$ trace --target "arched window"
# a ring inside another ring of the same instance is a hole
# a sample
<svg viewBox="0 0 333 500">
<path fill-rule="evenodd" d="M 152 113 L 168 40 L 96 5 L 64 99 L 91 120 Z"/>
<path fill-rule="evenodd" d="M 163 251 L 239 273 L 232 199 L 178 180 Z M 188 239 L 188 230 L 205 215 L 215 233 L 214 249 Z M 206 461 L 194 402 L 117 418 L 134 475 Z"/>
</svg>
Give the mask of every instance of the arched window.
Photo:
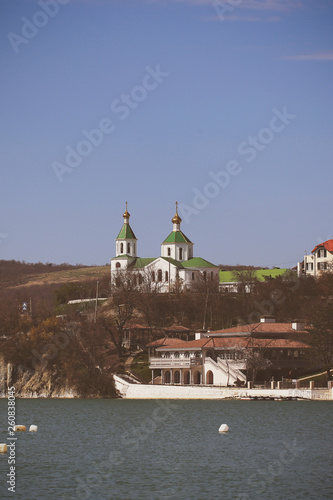
<svg viewBox="0 0 333 500">
<path fill-rule="evenodd" d="M 189 383 L 190 385 L 190 374 L 189 370 L 186 370 L 184 373 L 184 384 L 188 385 Z"/>
<path fill-rule="evenodd" d="M 168 271 L 165 271 L 165 282 L 168 282 L 169 278 L 168 273 Z"/>
<path fill-rule="evenodd" d="M 164 374 L 164 382 L 165 384 L 169 384 L 170 382 L 170 371 L 166 371 Z"/>
<path fill-rule="evenodd" d="M 213 385 L 213 374 L 211 370 L 209 370 L 206 375 L 206 384 Z"/>
<path fill-rule="evenodd" d="M 180 382 L 180 373 L 179 371 L 175 371 L 174 374 L 174 382 L 175 384 L 179 384 Z"/>
<path fill-rule="evenodd" d="M 121 266 L 120 262 L 116 262 L 116 268 L 120 268 Z"/>
<path fill-rule="evenodd" d="M 206 270 L 205 272 L 204 270 L 203 275 L 204 280 L 206 280 Z"/>
<path fill-rule="evenodd" d="M 194 374 L 193 381 L 195 385 L 199 385 L 201 382 L 201 373 L 198 371 L 197 370 Z"/>
<path fill-rule="evenodd" d="M 167 249 L 167 255 L 170 256 L 171 256 L 171 249 L 169 246 Z"/>
<path fill-rule="evenodd" d="M 177 358 L 177 360 L 180 356 L 179 352 L 175 352 L 174 354 L 174 358 Z"/>
<path fill-rule="evenodd" d="M 155 273 L 156 272 L 152 271 L 152 281 L 155 282 Z"/>
<path fill-rule="evenodd" d="M 162 280 L 162 271 L 160 268 L 158 271 L 158 282 L 161 282 Z"/>
<path fill-rule="evenodd" d="M 127 254 L 130 254 L 130 243 L 127 243 Z"/>
<path fill-rule="evenodd" d="M 124 251 L 124 247 L 122 242 L 120 245 L 120 252 L 122 255 Z"/>
<path fill-rule="evenodd" d="M 181 248 L 179 248 L 179 260 L 182 260 L 183 258 L 183 249 Z"/>
</svg>

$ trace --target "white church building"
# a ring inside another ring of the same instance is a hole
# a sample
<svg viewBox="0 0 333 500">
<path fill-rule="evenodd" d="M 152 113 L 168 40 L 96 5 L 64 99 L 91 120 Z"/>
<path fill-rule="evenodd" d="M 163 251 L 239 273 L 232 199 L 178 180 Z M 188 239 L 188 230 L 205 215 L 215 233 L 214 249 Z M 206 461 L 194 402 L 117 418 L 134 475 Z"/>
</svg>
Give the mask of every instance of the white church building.
<svg viewBox="0 0 333 500">
<path fill-rule="evenodd" d="M 208 280 L 219 280 L 219 267 L 200 257 L 193 257 L 193 244 L 187 236 L 181 231 L 180 227 L 182 220 L 179 215 L 176 201 L 176 212 L 171 221 L 173 226 L 171 232 L 161 244 L 161 255 L 156 258 L 141 258 L 137 256 L 137 239 L 129 223 L 130 215 L 128 211 L 126 201 L 126 209 L 123 215 L 123 225 L 116 239 L 116 256 L 111 259 L 111 285 L 119 285 L 125 272 L 134 272 L 135 280 L 138 286 L 147 286 L 155 288 L 159 292 L 171 292 L 177 287 L 188 289 L 201 277 Z"/>
</svg>

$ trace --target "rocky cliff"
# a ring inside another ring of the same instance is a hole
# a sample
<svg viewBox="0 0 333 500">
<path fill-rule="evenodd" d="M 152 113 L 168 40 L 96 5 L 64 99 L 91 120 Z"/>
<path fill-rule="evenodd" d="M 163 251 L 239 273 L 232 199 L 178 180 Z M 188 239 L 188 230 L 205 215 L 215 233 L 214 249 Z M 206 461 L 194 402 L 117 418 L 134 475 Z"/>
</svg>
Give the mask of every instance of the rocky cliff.
<svg viewBox="0 0 333 500">
<path fill-rule="evenodd" d="M 14 386 L 16 396 L 26 398 L 71 398 L 80 397 L 76 390 L 61 382 L 59 375 L 55 370 L 54 374 L 42 369 L 30 370 L 22 365 L 14 366 L 9 363 L 5 363 L 3 357 L 0 355 L 0 397 L 7 397 L 7 388 Z"/>
</svg>

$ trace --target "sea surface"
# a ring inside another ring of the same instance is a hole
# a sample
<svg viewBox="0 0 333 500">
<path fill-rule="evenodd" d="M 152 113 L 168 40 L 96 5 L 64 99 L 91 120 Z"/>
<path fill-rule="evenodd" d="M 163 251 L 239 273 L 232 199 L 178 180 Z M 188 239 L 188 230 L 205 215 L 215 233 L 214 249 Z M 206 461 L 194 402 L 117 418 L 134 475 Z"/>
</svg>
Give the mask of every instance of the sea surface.
<svg viewBox="0 0 333 500">
<path fill-rule="evenodd" d="M 194 401 L 120 400 L 16 399 L 16 424 L 27 425 L 27 432 L 15 434 L 17 438 L 15 450 L 15 493 L 8 492 L 9 455 L 0 454 L 0 499 L 31 500 L 64 499 L 123 500 L 188 499 L 199 500 L 228 499 L 246 500 L 257 499 L 295 499 L 312 500 L 333 499 L 333 402 L 295 401 L 220 401 L 202 400 Z M 7 443 L 7 400 L 0 401 L 0 443 Z M 221 424 L 227 424 L 230 430 L 222 435 L 218 431 Z M 28 432 L 30 424 L 38 425 L 37 433 Z"/>
</svg>

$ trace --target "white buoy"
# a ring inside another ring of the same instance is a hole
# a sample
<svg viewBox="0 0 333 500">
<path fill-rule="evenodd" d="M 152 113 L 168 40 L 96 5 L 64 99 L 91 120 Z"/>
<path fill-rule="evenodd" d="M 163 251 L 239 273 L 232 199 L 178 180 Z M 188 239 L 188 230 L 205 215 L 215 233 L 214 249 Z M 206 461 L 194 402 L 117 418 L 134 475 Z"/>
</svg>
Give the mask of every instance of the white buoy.
<svg viewBox="0 0 333 500">
<path fill-rule="evenodd" d="M 14 427 L 14 431 L 26 431 L 26 426 L 22 425 L 15 425 Z"/>
<path fill-rule="evenodd" d="M 7 453 L 7 444 L 0 444 L 0 453 Z"/>
<path fill-rule="evenodd" d="M 219 432 L 222 433 L 227 432 L 229 430 L 229 426 L 226 424 L 222 424 L 219 429 Z"/>
<path fill-rule="evenodd" d="M 30 425 L 29 432 L 37 432 L 38 427 L 35 425 Z"/>
</svg>

